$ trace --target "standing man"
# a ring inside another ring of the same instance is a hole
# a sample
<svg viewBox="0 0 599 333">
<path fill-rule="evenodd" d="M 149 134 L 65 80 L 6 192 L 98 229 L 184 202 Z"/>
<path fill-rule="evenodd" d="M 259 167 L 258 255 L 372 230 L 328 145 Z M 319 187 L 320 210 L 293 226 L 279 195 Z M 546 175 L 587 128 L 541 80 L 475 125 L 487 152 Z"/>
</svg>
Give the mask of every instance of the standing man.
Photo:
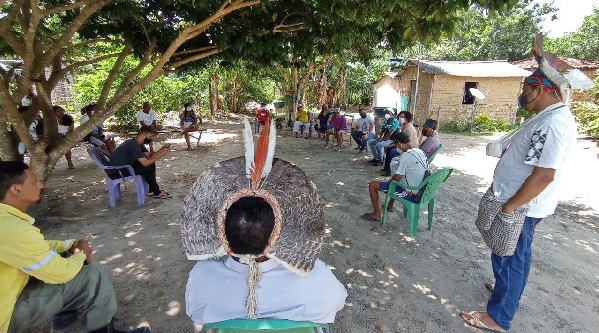
<svg viewBox="0 0 599 333">
<path fill-rule="evenodd" d="M 356 149 L 359 150 L 359 154 L 365 151 L 368 140 L 374 139 L 376 135 L 374 120 L 372 114 L 367 114 L 365 108 L 360 108 L 359 111 L 360 118 L 357 121 L 357 125 L 351 133 L 352 137 L 358 146 Z"/>
<path fill-rule="evenodd" d="M 166 191 L 160 189 L 156 179 L 156 169 L 155 162 L 167 154 L 171 144 L 166 144 L 155 153 L 148 152 L 144 145 L 152 142 L 152 132 L 146 128 L 141 128 L 135 138 L 129 139 L 125 141 L 117 147 L 111 156 L 108 165 L 113 166 L 118 166 L 131 165 L 136 175 L 140 175 L 144 176 L 149 185 L 149 189 L 155 199 L 167 199 L 172 196 Z M 120 170 L 111 170 L 107 171 L 108 175 L 113 179 L 117 179 L 125 176 L 129 176 L 127 170 L 122 169 Z"/>
<path fill-rule="evenodd" d="M 157 115 L 155 111 L 151 109 L 151 106 L 149 102 L 144 102 L 141 110 L 138 110 L 136 117 L 140 125 L 140 128 L 145 128 L 150 130 L 154 135 L 158 131 L 162 129 L 163 126 L 157 125 Z M 151 140 L 149 144 L 150 149 L 150 153 L 154 153 L 153 144 Z"/>
<path fill-rule="evenodd" d="M 18 333 L 25 332 L 62 312 L 61 328 L 54 326 L 54 329 L 63 329 L 78 319 L 88 332 L 99 333 L 126 333 L 113 329 L 112 318 L 117 308 L 115 292 L 110 281 L 104 272 L 92 265 L 92 249 L 85 240 L 45 240 L 39 229 L 33 226 L 35 219 L 26 213 L 29 207 L 39 202 L 41 191 L 44 187 L 25 163 L 10 161 L 0 161 L 0 246 L 0 325 L 0 332 Z M 139 333 L 149 333 L 147 326 L 132 331 Z"/>
<path fill-rule="evenodd" d="M 494 290 L 488 302 L 486 311 L 465 311 L 461 313 L 461 318 L 471 326 L 505 332 L 509 330 L 526 284 L 531 264 L 531 245 L 536 225 L 545 217 L 555 212 L 560 176 L 563 172 L 564 162 L 568 160 L 568 153 L 575 142 L 577 133 L 574 118 L 568 106 L 563 103 L 559 86 L 554 83 L 555 70 L 548 66 L 544 58 L 540 68 L 524 80 L 522 93 L 518 98 L 519 106 L 537 115 L 521 127 L 514 135 L 510 145 L 503 153 L 495 169 L 492 185 L 482 199 L 477 220 L 477 225 L 489 247 L 493 244 L 488 240 L 505 234 L 492 232 L 504 225 L 521 226 L 521 232 L 513 238 L 516 245 L 513 254 L 495 253 L 500 252 L 503 246 L 492 248 L 491 261 L 496 282 Z M 553 71 L 552 80 L 546 75 Z M 507 245 L 506 238 L 502 237 L 501 241 Z M 490 209 L 495 204 L 498 210 Z"/>
<path fill-rule="evenodd" d="M 258 134 L 260 126 L 260 125 L 264 125 L 269 118 L 270 116 L 270 112 L 268 108 L 266 103 L 260 103 L 260 108 L 256 110 L 255 114 L 256 118 L 256 122 L 255 127 L 256 134 Z"/>
</svg>

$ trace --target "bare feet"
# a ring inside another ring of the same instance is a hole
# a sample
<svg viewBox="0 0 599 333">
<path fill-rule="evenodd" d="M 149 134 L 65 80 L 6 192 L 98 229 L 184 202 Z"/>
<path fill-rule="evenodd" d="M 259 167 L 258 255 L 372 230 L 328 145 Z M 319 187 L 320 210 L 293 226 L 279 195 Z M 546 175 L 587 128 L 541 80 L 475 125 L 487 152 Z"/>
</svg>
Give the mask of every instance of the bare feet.
<svg viewBox="0 0 599 333">
<path fill-rule="evenodd" d="M 478 328 L 496 332 L 507 332 L 500 327 L 488 314 L 486 311 L 462 311 L 460 314 L 461 318 L 468 324 L 471 326 Z"/>
</svg>

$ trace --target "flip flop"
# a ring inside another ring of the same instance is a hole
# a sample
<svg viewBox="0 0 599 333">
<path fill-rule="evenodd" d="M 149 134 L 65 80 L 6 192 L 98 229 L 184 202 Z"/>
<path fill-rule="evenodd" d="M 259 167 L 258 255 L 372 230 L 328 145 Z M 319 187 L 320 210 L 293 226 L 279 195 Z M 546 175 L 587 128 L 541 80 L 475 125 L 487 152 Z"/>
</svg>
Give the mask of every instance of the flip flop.
<svg viewBox="0 0 599 333">
<path fill-rule="evenodd" d="M 473 327 L 483 330 L 491 332 L 507 333 L 507 331 L 502 330 L 498 330 L 490 328 L 479 319 L 474 316 L 475 313 L 483 312 L 481 311 L 471 311 L 467 313 L 461 312 L 460 316 L 465 323 Z M 465 315 L 467 315 L 474 319 L 475 323 L 476 324 L 474 324 L 470 322 L 471 318 L 465 318 Z"/>
<path fill-rule="evenodd" d="M 494 290 L 494 285 L 492 283 L 486 282 L 484 285 L 487 290 L 491 292 L 495 291 Z"/>
<path fill-rule="evenodd" d="M 168 192 L 163 190 L 164 191 L 161 191 L 159 195 L 154 195 L 153 197 L 156 199 L 168 199 L 172 197 Z"/>
<path fill-rule="evenodd" d="M 371 213 L 366 213 L 360 216 L 362 217 L 360 218 L 371 221 L 375 221 L 380 222 L 380 219 L 379 219 L 372 217 Z"/>
</svg>

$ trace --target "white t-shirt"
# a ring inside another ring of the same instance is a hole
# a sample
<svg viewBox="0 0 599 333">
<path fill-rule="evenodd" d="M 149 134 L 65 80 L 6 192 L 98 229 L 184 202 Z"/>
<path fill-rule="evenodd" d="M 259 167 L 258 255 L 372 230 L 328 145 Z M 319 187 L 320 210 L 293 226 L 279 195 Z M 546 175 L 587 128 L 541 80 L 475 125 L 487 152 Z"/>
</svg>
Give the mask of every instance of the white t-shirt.
<svg viewBox="0 0 599 333">
<path fill-rule="evenodd" d="M 375 134 L 376 136 L 375 126 L 373 126 L 371 131 L 369 133 L 369 128 L 371 124 L 374 124 L 374 119 L 372 115 L 373 114 L 367 114 L 366 118 L 361 118 L 360 116 L 357 120 L 357 123 L 359 130 L 366 134 Z"/>
<path fill-rule="evenodd" d="M 412 148 L 401 154 L 399 158 L 399 165 L 396 170 L 394 174 L 399 174 L 407 185 L 416 186 L 420 184 L 424 180 L 425 173 L 428 168 L 428 164 L 426 156 L 422 150 L 418 148 Z"/>
<path fill-rule="evenodd" d="M 146 114 L 143 110 L 139 110 L 137 113 L 136 117 L 138 122 L 142 122 L 147 126 L 151 126 L 153 122 L 157 120 L 157 115 L 155 111 L 151 110 Z"/>
<path fill-rule="evenodd" d="M 493 181 L 493 189 L 498 202 L 505 202 L 515 194 L 532 172 L 535 166 L 545 168 L 556 169 L 556 175 L 553 182 L 536 198 L 529 204 L 522 206 L 530 208 L 527 216 L 532 217 L 543 218 L 554 213 L 558 200 L 558 190 L 564 162 L 568 160 L 568 156 L 571 151 L 570 146 L 575 143 L 577 131 L 574 118 L 569 108 L 562 103 L 557 103 L 548 107 L 527 125 L 516 133 L 510 145 L 504 153 L 496 166 Z"/>
</svg>

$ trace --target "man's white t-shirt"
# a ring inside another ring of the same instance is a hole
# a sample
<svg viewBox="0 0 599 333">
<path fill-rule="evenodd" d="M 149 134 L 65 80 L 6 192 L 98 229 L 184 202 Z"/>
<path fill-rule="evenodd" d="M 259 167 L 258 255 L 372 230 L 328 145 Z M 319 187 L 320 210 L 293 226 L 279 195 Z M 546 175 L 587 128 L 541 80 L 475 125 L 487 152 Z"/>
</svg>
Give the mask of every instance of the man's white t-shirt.
<svg viewBox="0 0 599 333">
<path fill-rule="evenodd" d="M 375 134 L 376 136 L 376 132 L 374 124 L 374 119 L 372 115 L 373 114 L 367 114 L 366 118 L 361 118 L 360 116 L 357 120 L 358 128 L 365 134 Z M 372 130 L 370 132 L 369 129 L 371 124 L 373 124 Z"/>
<path fill-rule="evenodd" d="M 399 158 L 399 164 L 394 174 L 399 174 L 407 185 L 414 186 L 418 186 L 423 180 L 428 166 L 427 157 L 421 149 L 417 148 L 412 148 L 401 154 Z"/>
<path fill-rule="evenodd" d="M 543 218 L 554 213 L 558 200 L 558 190 L 564 162 L 568 160 L 571 147 L 575 142 L 577 133 L 575 121 L 570 109 L 562 103 L 557 103 L 548 107 L 523 128 L 516 133 L 510 145 L 501 158 L 496 166 L 493 181 L 493 189 L 498 202 L 505 202 L 515 194 L 530 175 L 535 167 L 555 169 L 556 173 L 554 180 L 542 193 L 529 204 L 522 206 L 530 208 L 527 216 L 532 217 Z"/>
<path fill-rule="evenodd" d="M 143 112 L 143 110 L 139 110 L 136 117 L 138 122 L 142 122 L 147 126 L 151 126 L 153 122 L 157 120 L 157 115 L 154 110 L 151 110 L 147 113 Z"/>
</svg>

